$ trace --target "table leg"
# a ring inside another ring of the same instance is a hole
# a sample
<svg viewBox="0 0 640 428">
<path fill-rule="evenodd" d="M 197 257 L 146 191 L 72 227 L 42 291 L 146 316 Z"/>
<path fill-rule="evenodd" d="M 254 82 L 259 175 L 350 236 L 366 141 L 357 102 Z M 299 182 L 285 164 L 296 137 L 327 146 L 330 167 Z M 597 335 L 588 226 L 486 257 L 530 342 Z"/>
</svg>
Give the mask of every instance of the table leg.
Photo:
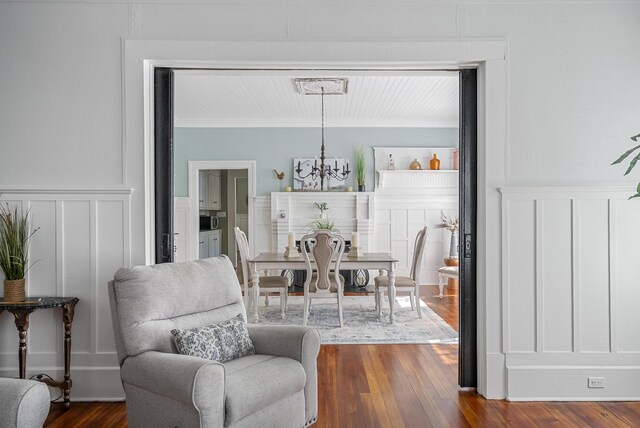
<svg viewBox="0 0 640 428">
<path fill-rule="evenodd" d="M 380 291 L 377 285 L 375 287 L 375 308 L 378 313 L 378 318 L 380 322 L 381 319 L 381 314 L 380 299 L 379 297 Z M 379 276 L 383 276 L 385 272 L 384 273 L 384 269 L 379 269 Z"/>
<path fill-rule="evenodd" d="M 64 356 L 65 364 L 63 386 L 62 386 L 64 398 L 64 406 L 69 409 L 70 405 L 70 391 L 72 383 L 70 372 L 71 344 L 71 328 L 74 316 L 74 312 L 76 303 L 74 302 L 63 305 L 63 320 L 65 332 L 64 339 Z"/>
<path fill-rule="evenodd" d="M 254 319 L 256 323 L 259 321 L 259 314 L 258 310 L 259 306 L 259 272 L 255 264 L 252 274 L 252 281 L 253 285 L 252 287 L 253 297 L 254 315 Z"/>
<path fill-rule="evenodd" d="M 19 376 L 22 380 L 26 378 L 26 369 L 27 347 L 27 333 L 29 326 L 29 315 L 33 310 L 14 310 L 13 313 L 15 322 L 19 335 Z"/>
<path fill-rule="evenodd" d="M 389 314 L 390 323 L 394 323 L 394 305 L 396 296 L 395 279 L 396 275 L 395 270 L 395 264 L 392 265 L 388 272 L 389 297 L 390 315 Z"/>
</svg>

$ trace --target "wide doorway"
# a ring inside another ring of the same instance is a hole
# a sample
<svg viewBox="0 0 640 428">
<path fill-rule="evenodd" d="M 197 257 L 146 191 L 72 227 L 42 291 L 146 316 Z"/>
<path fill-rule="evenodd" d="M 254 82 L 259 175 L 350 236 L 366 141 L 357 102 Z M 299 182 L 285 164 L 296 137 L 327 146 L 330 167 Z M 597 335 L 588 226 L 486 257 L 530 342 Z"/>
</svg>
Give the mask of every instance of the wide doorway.
<svg viewBox="0 0 640 428">
<path fill-rule="evenodd" d="M 365 192 L 375 194 L 376 203 L 371 203 L 372 216 L 364 219 L 354 218 L 355 222 L 371 221 L 371 229 L 365 239 L 372 250 L 383 251 L 396 254 L 399 261 L 399 274 L 408 274 L 412 267 L 414 229 L 421 224 L 429 224 L 430 234 L 425 257 L 422 262 L 424 287 L 424 297 L 428 304 L 447 311 L 449 319 L 457 318 L 457 306 L 466 294 L 458 291 L 456 278 L 447 277 L 442 288 L 438 287 L 438 269 L 449 262 L 454 265 L 461 249 L 459 234 L 454 238 L 452 231 L 435 227 L 442 225 L 443 218 L 465 222 L 460 215 L 464 201 L 458 190 L 464 170 L 455 179 L 455 192 L 448 192 L 453 188 L 441 184 L 446 171 L 454 171 L 454 150 L 463 151 L 462 143 L 464 138 L 461 125 L 461 108 L 458 104 L 460 83 L 457 79 L 458 72 L 432 74 L 455 75 L 456 118 L 449 127 L 432 125 L 427 127 L 415 126 L 410 115 L 396 118 L 397 122 L 385 123 L 384 117 L 374 121 L 360 117 L 361 123 L 354 125 L 348 123 L 348 108 L 343 107 L 342 114 L 335 102 L 333 106 L 326 99 L 328 110 L 335 108 L 334 112 L 327 116 L 326 136 L 331 158 L 336 162 L 351 158 L 352 165 L 356 147 L 366 146 L 369 169 L 365 178 Z M 272 202 L 282 196 L 290 206 L 301 193 L 294 191 L 296 183 L 296 156 L 309 157 L 319 151 L 318 123 L 320 107 L 316 101 L 310 102 L 306 125 L 296 125 L 292 122 L 273 127 L 273 119 L 254 114 L 250 123 L 220 113 L 219 107 L 200 103 L 203 117 L 180 117 L 180 79 L 184 76 L 193 86 L 197 76 L 220 76 L 218 72 L 210 70 L 177 71 L 174 78 L 176 103 L 175 128 L 172 133 L 176 153 L 181 150 L 184 135 L 207 134 L 204 138 L 186 144 L 201 144 L 205 140 L 211 142 L 218 141 L 217 147 L 213 143 L 209 152 L 202 157 L 196 158 L 222 162 L 243 159 L 259 159 L 256 169 L 257 183 L 257 198 L 269 196 Z M 436 157 L 443 165 L 440 183 L 422 194 L 415 195 L 399 178 L 405 171 L 414 171 L 414 177 L 419 176 L 419 171 L 431 171 L 429 161 Z M 271 230 L 264 231 L 265 226 L 270 228 L 282 210 L 270 207 L 269 219 L 264 219 L 260 225 L 249 221 L 247 228 L 256 228 L 250 240 L 255 251 L 279 250 L 278 239 Z M 241 72 L 232 79 L 224 76 L 227 81 L 233 81 L 245 90 L 245 98 L 251 99 L 254 104 L 264 103 L 272 110 L 287 110 L 277 103 L 278 97 L 260 97 L 259 91 L 246 90 L 249 83 L 261 76 L 259 72 Z M 401 90 L 408 94 L 436 97 L 440 88 L 436 85 L 424 92 L 407 82 L 420 80 L 415 76 L 403 76 L 399 71 L 395 77 L 404 77 L 405 83 Z M 217 217 L 218 227 L 229 211 L 219 205 L 218 210 L 212 209 L 199 210 L 199 218 Z M 197 92 L 206 94 L 209 99 L 220 99 L 219 94 L 214 91 L 225 85 L 213 85 L 208 87 L 209 93 L 201 87 Z M 443 138 L 433 137 L 434 131 L 446 134 L 442 129 L 447 129 L 456 138 L 442 145 Z M 411 130 L 416 135 L 400 137 L 389 129 Z M 318 213 L 313 212 L 292 220 L 291 224 L 315 217 Z M 319 193 L 317 203 L 323 203 L 337 195 Z M 284 73 L 290 81 L 294 75 L 308 75 L 310 71 L 300 70 L 296 72 Z M 465 246 L 472 245 L 472 233 L 463 234 Z M 221 237 L 221 248 L 226 248 L 233 261 L 235 255 Z M 421 198 L 430 198 L 430 202 L 438 200 L 434 206 L 425 207 Z M 340 201 L 333 204 L 335 215 L 340 216 Z M 408 105 L 407 101 L 398 96 L 395 102 L 401 106 Z M 353 190 L 357 185 L 353 180 L 351 186 L 345 185 L 342 191 Z M 464 154 L 458 154 L 457 162 L 464 164 Z M 281 132 L 284 128 L 295 137 L 288 137 Z M 369 97 L 375 97 L 375 85 L 373 85 Z M 390 168 L 390 157 L 398 168 Z M 291 216 L 297 213 L 285 211 L 284 216 Z M 415 161 L 420 167 L 410 169 Z M 465 386 L 473 386 L 475 379 L 472 383 L 464 382 Z M 475 303 L 475 294 L 473 301 L 469 301 L 467 296 L 467 304 Z M 249 205 L 257 206 L 255 198 Z M 443 114 L 441 126 L 447 119 Z M 363 136 L 363 128 L 370 133 Z M 246 134 L 238 138 L 234 133 Z M 248 109 L 245 103 L 239 109 Z M 333 70 L 330 75 L 341 74 Z M 289 179 L 278 178 L 282 174 Z M 404 199 L 406 206 L 399 205 Z M 280 135 L 273 133 L 278 128 Z M 415 129 L 422 129 L 421 135 Z M 228 135 L 221 137 L 215 133 Z M 176 164 L 176 173 L 180 170 Z M 398 125 L 402 119 L 405 123 Z"/>
</svg>

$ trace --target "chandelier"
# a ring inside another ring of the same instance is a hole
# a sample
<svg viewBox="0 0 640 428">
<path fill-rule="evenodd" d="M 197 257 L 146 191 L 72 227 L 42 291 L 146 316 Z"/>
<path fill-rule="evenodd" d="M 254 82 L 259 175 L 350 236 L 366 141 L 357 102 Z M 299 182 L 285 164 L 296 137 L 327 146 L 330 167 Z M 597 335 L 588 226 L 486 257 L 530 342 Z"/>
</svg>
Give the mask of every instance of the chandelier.
<svg viewBox="0 0 640 428">
<path fill-rule="evenodd" d="M 303 171 L 300 160 L 295 171 L 299 179 L 311 178 L 312 180 L 320 179 L 320 190 L 324 191 L 324 184 L 325 180 L 334 179 L 340 181 L 346 180 L 350 173 L 348 159 L 346 162 L 346 167 L 343 163 L 342 168 L 338 168 L 338 162 L 336 159 L 333 169 L 330 163 L 326 163 L 325 153 L 324 130 L 324 98 L 325 94 L 337 95 L 340 94 L 346 94 L 347 86 L 347 80 L 342 78 L 334 78 L 330 79 L 295 79 L 295 82 L 301 94 L 308 95 L 321 95 L 321 142 L 320 165 L 317 158 L 312 166 L 310 171 L 303 175 Z"/>
</svg>

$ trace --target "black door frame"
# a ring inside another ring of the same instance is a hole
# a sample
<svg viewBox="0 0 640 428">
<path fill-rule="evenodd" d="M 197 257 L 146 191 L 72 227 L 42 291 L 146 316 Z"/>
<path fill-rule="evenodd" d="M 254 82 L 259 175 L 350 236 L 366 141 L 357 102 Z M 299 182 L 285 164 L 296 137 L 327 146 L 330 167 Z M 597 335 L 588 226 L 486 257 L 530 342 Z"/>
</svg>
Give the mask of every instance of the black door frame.
<svg viewBox="0 0 640 428">
<path fill-rule="evenodd" d="M 476 247 L 477 225 L 477 69 L 464 69 L 459 72 L 459 134 L 460 158 L 459 191 L 460 231 L 461 248 L 459 272 L 459 347 L 458 370 L 459 386 L 464 387 L 477 387 L 477 260 Z"/>
<path fill-rule="evenodd" d="M 174 258 L 173 211 L 174 190 L 173 181 L 174 176 L 173 159 L 174 103 L 174 71 L 170 68 L 154 68 L 154 175 L 155 241 L 155 263 L 161 263 L 172 262 Z"/>
<path fill-rule="evenodd" d="M 459 386 L 464 387 L 477 387 L 477 295 L 476 246 L 475 241 L 477 234 L 477 69 L 465 69 L 459 71 L 459 134 L 460 156 L 459 195 L 460 235 L 461 242 L 459 304 L 459 349 L 458 368 Z M 154 68 L 154 129 L 155 147 L 154 158 L 155 172 L 154 176 L 155 190 L 155 244 L 156 263 L 173 262 L 173 137 L 174 73 L 172 68 Z"/>
</svg>

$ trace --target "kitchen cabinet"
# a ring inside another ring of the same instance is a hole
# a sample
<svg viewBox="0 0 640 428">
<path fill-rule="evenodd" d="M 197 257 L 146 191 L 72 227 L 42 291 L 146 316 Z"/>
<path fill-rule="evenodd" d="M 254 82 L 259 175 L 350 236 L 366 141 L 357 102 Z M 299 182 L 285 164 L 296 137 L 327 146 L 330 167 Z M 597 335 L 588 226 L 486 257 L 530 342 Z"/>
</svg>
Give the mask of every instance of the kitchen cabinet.
<svg viewBox="0 0 640 428">
<path fill-rule="evenodd" d="M 208 187 L 209 183 L 208 178 L 208 172 L 200 170 L 199 173 L 199 209 L 206 209 L 206 202 L 208 199 L 208 191 L 209 193 Z"/>
<path fill-rule="evenodd" d="M 215 257 L 221 255 L 221 230 L 209 230 L 207 231 L 201 231 L 199 234 L 198 249 L 199 247 L 199 259 L 202 259 L 210 257 Z"/>
<path fill-rule="evenodd" d="M 208 174 L 208 205 L 209 209 L 214 210 L 221 210 L 221 176 L 220 171 L 213 171 Z"/>
<path fill-rule="evenodd" d="M 198 247 L 199 255 L 199 259 L 203 259 L 208 258 L 209 250 L 209 245 L 208 232 L 200 232 L 199 234 Z"/>
<path fill-rule="evenodd" d="M 199 208 L 205 210 L 220 210 L 222 205 L 221 202 L 221 172 L 216 170 L 212 171 L 199 171 Z"/>
<path fill-rule="evenodd" d="M 209 241 L 208 248 L 209 257 L 218 257 L 221 253 L 221 230 L 214 230 L 210 232 L 208 237 Z"/>
</svg>

